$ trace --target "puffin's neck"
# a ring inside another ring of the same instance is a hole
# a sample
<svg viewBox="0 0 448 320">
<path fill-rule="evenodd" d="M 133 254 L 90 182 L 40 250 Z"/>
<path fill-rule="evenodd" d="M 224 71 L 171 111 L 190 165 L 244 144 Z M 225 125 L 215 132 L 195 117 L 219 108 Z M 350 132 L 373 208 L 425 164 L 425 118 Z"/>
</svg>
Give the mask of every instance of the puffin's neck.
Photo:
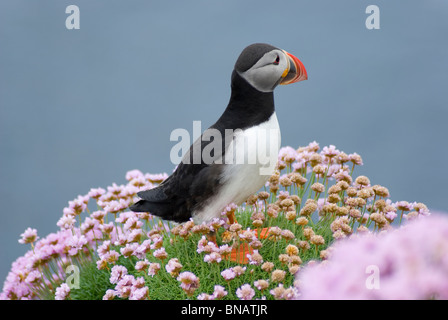
<svg viewBox="0 0 448 320">
<path fill-rule="evenodd" d="M 260 92 L 253 87 L 234 70 L 232 74 L 231 83 L 231 97 L 228 105 L 221 117 L 215 125 L 221 127 L 228 129 L 246 129 L 246 128 L 260 124 L 268 120 L 275 111 L 273 92 Z"/>
</svg>

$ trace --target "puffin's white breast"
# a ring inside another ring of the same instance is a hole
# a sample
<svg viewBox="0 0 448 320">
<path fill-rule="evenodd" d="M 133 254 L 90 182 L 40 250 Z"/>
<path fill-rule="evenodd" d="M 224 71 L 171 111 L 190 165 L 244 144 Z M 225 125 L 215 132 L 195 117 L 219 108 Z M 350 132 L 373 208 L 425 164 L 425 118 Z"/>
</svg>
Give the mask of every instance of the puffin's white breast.
<svg viewBox="0 0 448 320">
<path fill-rule="evenodd" d="M 196 224 L 207 221 L 219 216 L 224 208 L 232 202 L 238 205 L 242 203 L 250 196 L 256 193 L 266 182 L 275 170 L 281 143 L 281 135 L 277 117 L 274 111 L 268 121 L 256 126 L 242 130 L 236 130 L 233 136 L 233 140 L 226 151 L 225 164 L 224 169 L 220 178 L 222 186 L 216 195 L 210 199 L 208 203 L 201 209 L 193 214 L 193 218 Z"/>
</svg>

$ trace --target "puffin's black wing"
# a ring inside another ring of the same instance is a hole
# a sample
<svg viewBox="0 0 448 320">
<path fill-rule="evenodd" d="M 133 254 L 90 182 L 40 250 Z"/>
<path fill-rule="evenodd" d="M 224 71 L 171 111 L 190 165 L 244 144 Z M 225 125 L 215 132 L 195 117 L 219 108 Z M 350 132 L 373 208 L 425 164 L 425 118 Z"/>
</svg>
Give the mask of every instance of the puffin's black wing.
<svg viewBox="0 0 448 320">
<path fill-rule="evenodd" d="M 221 177 L 223 169 L 223 164 L 205 164 L 201 156 L 200 163 L 194 163 L 193 154 L 193 148 L 198 147 L 197 151 L 201 152 L 210 141 L 202 141 L 202 135 L 190 148 L 190 150 L 176 169 L 165 181 L 155 188 L 139 192 L 138 195 L 141 199 L 129 208 L 135 212 L 149 212 L 166 220 L 172 220 L 178 222 L 184 222 L 189 220 L 192 216 L 193 211 L 206 205 L 207 203 L 217 191 L 221 184 Z"/>
</svg>

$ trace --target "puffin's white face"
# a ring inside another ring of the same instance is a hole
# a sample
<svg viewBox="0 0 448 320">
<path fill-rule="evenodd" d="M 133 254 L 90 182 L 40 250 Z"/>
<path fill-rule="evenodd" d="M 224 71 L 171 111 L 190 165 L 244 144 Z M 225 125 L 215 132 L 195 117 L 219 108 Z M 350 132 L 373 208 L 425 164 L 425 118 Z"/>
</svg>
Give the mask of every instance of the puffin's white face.
<svg viewBox="0 0 448 320">
<path fill-rule="evenodd" d="M 283 50 L 275 49 L 266 53 L 249 69 L 243 72 L 239 72 L 240 76 L 250 83 L 253 87 L 262 92 L 272 92 L 278 84 L 287 84 L 307 79 L 306 71 L 301 62 L 297 58 Z"/>
</svg>

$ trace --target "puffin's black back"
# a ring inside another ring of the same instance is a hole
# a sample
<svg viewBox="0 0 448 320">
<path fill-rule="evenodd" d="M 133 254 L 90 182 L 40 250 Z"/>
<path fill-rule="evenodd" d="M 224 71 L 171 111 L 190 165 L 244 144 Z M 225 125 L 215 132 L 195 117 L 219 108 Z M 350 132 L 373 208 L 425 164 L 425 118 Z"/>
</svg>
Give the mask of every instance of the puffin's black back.
<svg viewBox="0 0 448 320">
<path fill-rule="evenodd" d="M 142 212 L 149 212 L 166 220 L 172 220 L 178 222 L 188 221 L 192 216 L 192 212 L 201 208 L 215 195 L 222 184 L 220 180 L 225 164 L 209 164 L 204 163 L 201 156 L 201 163 L 193 164 L 193 144 L 189 152 L 190 163 L 181 162 L 171 176 L 156 188 L 137 193 L 142 199 L 130 207 L 131 211 Z M 210 127 L 219 131 L 224 138 L 225 129 L 239 129 L 243 130 L 267 121 L 274 112 L 274 101 L 273 92 L 261 92 L 257 90 L 238 74 L 236 70 L 241 71 L 245 68 L 249 69 L 263 54 L 276 48 L 265 44 L 248 46 L 241 54 L 235 65 L 231 79 L 231 96 L 228 106 L 217 122 Z M 204 141 L 200 140 L 201 150 L 212 141 Z M 226 152 L 225 139 L 223 139 L 223 159 Z"/>
</svg>

